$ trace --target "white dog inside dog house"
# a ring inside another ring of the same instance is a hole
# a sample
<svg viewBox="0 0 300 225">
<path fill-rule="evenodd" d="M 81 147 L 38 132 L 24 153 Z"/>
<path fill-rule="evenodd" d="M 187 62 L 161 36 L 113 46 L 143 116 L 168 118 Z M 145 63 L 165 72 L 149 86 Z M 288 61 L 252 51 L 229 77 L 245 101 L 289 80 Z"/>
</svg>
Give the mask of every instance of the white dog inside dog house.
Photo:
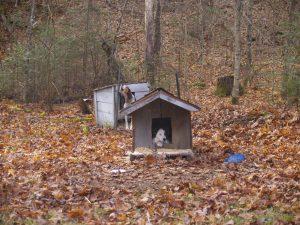
<svg viewBox="0 0 300 225">
<path fill-rule="evenodd" d="M 128 115 L 132 116 L 133 128 L 133 148 L 134 152 L 129 156 L 132 159 L 143 157 L 148 154 L 152 154 L 154 152 L 172 157 L 181 156 L 190 158 L 193 154 L 192 149 L 192 137 L 191 116 L 191 112 L 199 111 L 199 107 L 175 96 L 161 88 L 153 91 L 142 98 L 134 102 L 128 107 L 121 110 L 121 115 Z"/>
</svg>

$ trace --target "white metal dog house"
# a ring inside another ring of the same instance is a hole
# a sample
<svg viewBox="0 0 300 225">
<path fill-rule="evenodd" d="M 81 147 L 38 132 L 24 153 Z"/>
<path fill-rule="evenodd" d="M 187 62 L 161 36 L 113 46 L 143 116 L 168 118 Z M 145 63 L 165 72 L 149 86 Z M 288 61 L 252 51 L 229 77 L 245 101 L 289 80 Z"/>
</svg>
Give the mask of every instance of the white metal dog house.
<svg viewBox="0 0 300 225">
<path fill-rule="evenodd" d="M 94 90 L 94 103 L 96 122 L 98 126 L 104 126 L 116 128 L 118 124 L 118 120 L 125 118 L 119 114 L 120 109 L 122 109 L 122 104 L 120 101 L 121 99 L 119 93 L 119 87 L 122 85 L 127 85 L 134 94 L 136 100 L 138 100 L 146 95 L 149 91 L 149 85 L 146 81 L 141 83 L 132 83 L 120 84 L 119 86 L 116 84 L 103 87 Z"/>
</svg>

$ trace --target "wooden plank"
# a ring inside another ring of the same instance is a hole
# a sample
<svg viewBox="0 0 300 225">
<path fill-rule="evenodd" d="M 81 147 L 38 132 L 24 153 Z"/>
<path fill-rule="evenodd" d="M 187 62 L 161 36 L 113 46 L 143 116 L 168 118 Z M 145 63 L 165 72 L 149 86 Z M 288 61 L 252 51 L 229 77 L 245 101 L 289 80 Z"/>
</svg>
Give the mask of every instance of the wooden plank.
<svg viewBox="0 0 300 225">
<path fill-rule="evenodd" d="M 138 147 L 152 147 L 152 140 L 151 127 L 152 117 L 151 119 L 152 114 L 149 110 L 148 106 L 146 106 L 133 114 L 133 121 L 134 131 L 133 136 L 134 134 L 134 140 L 133 144 L 135 148 Z"/>
<path fill-rule="evenodd" d="M 184 148 L 184 149 L 188 148 L 192 148 L 191 137 L 191 131 L 189 122 L 190 120 L 189 116 L 190 112 L 185 110 L 181 108 L 176 107 L 175 109 L 169 111 L 172 121 L 172 136 L 173 134 L 172 141 L 172 147 L 175 148 L 180 149 Z"/>
</svg>

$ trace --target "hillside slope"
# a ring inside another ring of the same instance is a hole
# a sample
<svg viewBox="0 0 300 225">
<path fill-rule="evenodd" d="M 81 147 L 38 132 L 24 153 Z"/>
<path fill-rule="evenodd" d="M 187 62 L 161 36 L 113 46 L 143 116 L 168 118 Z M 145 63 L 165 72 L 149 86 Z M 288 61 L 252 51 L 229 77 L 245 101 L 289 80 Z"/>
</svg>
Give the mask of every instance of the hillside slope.
<svg viewBox="0 0 300 225">
<path fill-rule="evenodd" d="M 161 26 L 162 44 L 161 54 L 162 58 L 161 73 L 162 77 L 173 78 L 175 68 L 181 67 L 182 74 L 187 77 L 194 76 L 213 81 L 212 77 L 228 74 L 232 74 L 233 56 L 233 1 L 216 0 L 207 2 L 206 12 L 203 12 L 198 0 L 185 2 L 162 1 L 162 22 Z M 93 32 L 97 32 L 98 37 L 110 41 L 116 34 L 117 38 L 117 54 L 124 67 L 128 79 L 139 80 L 144 79 L 143 68 L 144 46 L 144 3 L 140 1 L 129 1 L 124 8 L 124 1 L 93 1 L 90 19 L 90 28 Z M 266 68 L 271 64 L 278 65 L 277 61 L 281 56 L 281 50 L 276 48 L 282 46 L 283 42 L 280 36 L 282 32 L 282 25 L 287 18 L 287 1 L 254 1 L 253 12 L 253 49 L 254 63 L 260 72 L 262 66 Z M 2 60 L 4 52 L 8 57 L 16 42 L 26 43 L 26 30 L 29 18 L 30 6 L 29 1 L 21 1 L 17 6 L 11 1 L 4 1 L 1 6 L 0 14 L 1 44 Z M 59 38 L 70 39 L 70 31 L 73 35 L 82 36 L 85 26 L 87 3 L 58 1 L 50 4 Z M 45 7 L 41 1 L 37 1 L 36 19 L 37 25 L 35 34 L 38 34 L 45 21 Z M 246 51 L 247 1 L 244 6 L 242 36 L 243 60 L 246 56 Z M 200 41 L 201 20 L 203 13 L 205 14 L 204 43 L 205 48 L 201 50 Z M 72 29 L 65 33 L 58 31 L 66 28 L 65 23 L 76 24 L 78 29 Z M 268 57 L 273 57 L 276 62 L 269 62 Z M 168 86 L 162 78 L 161 85 Z M 199 59 L 204 55 L 204 61 Z"/>
</svg>

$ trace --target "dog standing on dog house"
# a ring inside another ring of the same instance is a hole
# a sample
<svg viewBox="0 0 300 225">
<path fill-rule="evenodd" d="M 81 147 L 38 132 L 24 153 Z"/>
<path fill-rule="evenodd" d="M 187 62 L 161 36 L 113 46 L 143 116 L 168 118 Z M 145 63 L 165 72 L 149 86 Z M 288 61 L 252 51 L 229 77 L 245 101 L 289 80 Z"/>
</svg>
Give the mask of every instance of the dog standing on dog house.
<svg viewBox="0 0 300 225">
<path fill-rule="evenodd" d="M 126 85 L 122 85 L 120 88 L 120 92 L 122 96 L 123 96 L 125 101 L 124 106 L 124 108 L 128 107 L 129 105 L 135 101 L 135 97 L 133 93 L 131 92 L 130 88 Z M 132 119 L 129 127 L 128 123 L 128 117 L 129 116 L 125 115 L 125 123 L 126 129 L 132 129 Z"/>
</svg>

